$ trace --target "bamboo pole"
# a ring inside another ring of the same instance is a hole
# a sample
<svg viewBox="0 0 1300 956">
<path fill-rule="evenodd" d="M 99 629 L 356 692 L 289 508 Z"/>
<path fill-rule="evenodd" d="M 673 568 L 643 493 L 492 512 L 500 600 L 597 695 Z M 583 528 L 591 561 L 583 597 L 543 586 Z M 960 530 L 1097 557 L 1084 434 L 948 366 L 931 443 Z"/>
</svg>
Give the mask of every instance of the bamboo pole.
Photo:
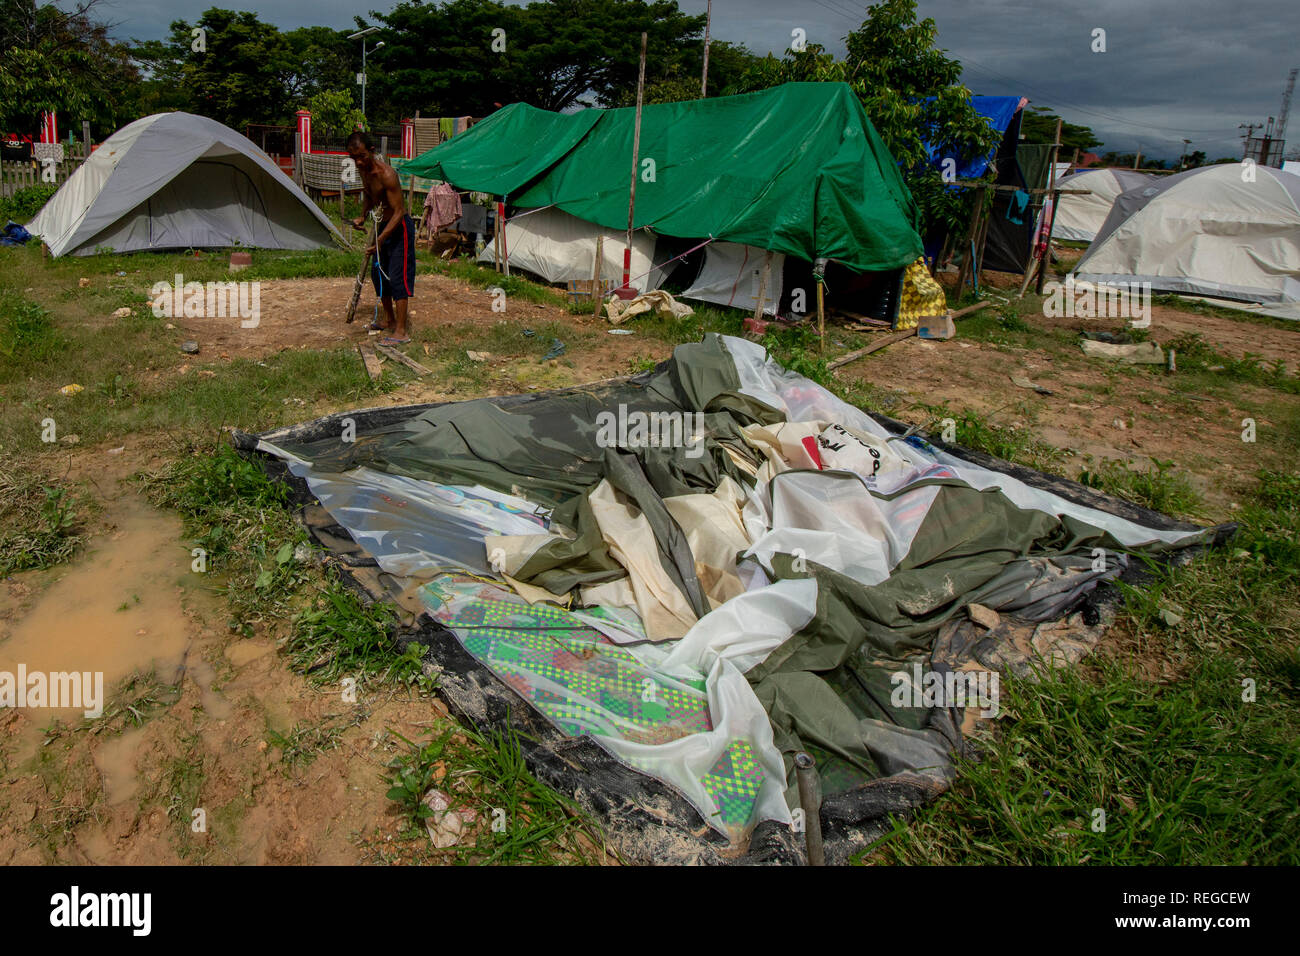
<svg viewBox="0 0 1300 956">
<path fill-rule="evenodd" d="M 817 307 L 818 319 L 818 331 L 821 351 L 825 351 L 825 320 L 824 309 L 823 282 L 819 279 L 816 284 Z"/>
<path fill-rule="evenodd" d="M 647 42 L 648 34 L 644 31 L 641 35 L 641 46 L 637 93 L 630 186 L 628 220 L 622 282 L 622 288 L 629 288 L 631 255 L 633 238 L 636 183 L 638 178 L 639 148 L 644 91 Z"/>
</svg>

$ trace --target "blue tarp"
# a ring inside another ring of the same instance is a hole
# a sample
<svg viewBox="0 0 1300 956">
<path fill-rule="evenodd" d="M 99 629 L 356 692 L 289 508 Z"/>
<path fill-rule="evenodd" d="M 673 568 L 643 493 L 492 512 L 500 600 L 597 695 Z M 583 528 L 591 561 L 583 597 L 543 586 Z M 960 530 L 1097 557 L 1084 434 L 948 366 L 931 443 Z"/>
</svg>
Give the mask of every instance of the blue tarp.
<svg viewBox="0 0 1300 956">
<path fill-rule="evenodd" d="M 1020 96 L 971 96 L 971 103 L 978 113 L 989 121 L 993 128 L 1000 133 L 1005 133 L 1022 101 Z M 986 156 L 978 157 L 963 163 L 959 162 L 957 173 L 958 178 L 976 179 L 983 174 L 998 151 L 996 145 Z M 944 158 L 935 147 L 927 147 L 931 163 L 938 166 Z"/>
</svg>

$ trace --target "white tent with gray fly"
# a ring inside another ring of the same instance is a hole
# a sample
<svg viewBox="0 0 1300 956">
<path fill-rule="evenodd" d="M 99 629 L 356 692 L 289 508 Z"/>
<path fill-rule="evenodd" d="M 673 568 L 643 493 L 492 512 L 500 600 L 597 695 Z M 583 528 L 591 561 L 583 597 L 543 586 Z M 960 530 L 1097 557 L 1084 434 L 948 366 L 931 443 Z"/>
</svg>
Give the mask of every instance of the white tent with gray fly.
<svg viewBox="0 0 1300 956">
<path fill-rule="evenodd" d="M 128 124 L 103 142 L 56 193 L 26 228 L 43 240 L 53 256 L 136 251 L 237 246 L 303 250 L 331 246 L 342 237 L 321 210 L 279 168 L 247 138 L 213 119 L 181 112 L 153 114 Z"/>
</svg>

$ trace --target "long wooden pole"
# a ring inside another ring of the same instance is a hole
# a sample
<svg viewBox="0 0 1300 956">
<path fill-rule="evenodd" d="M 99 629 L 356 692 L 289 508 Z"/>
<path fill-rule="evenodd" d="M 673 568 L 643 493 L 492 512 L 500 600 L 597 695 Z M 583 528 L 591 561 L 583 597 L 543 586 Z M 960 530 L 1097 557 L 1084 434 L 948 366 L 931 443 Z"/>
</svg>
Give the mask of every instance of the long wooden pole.
<svg viewBox="0 0 1300 956">
<path fill-rule="evenodd" d="M 599 317 L 603 297 L 602 292 L 603 264 L 603 234 L 597 236 L 594 259 L 591 292 L 593 303 L 593 317 Z"/>
<path fill-rule="evenodd" d="M 701 98 L 707 98 L 707 81 L 709 58 L 710 43 L 711 11 L 712 0 L 708 0 L 706 11 L 706 27 L 704 41 L 703 63 L 701 89 Z"/>
<path fill-rule="evenodd" d="M 970 270 L 973 266 L 971 249 L 978 235 L 979 226 L 984 212 L 985 198 L 982 186 L 976 186 L 975 198 L 973 205 L 969 230 L 963 252 L 962 264 L 959 269 L 958 278 L 956 289 L 959 297 L 963 294 L 966 280 Z"/>
<path fill-rule="evenodd" d="M 639 69 L 630 185 L 629 206 L 622 284 L 624 290 L 629 287 L 634 221 L 635 195 L 639 161 L 639 147 L 643 101 L 647 43 L 648 34 L 644 32 L 641 35 L 641 48 Z"/>
<path fill-rule="evenodd" d="M 1044 291 L 1046 275 L 1051 259 L 1051 243 L 1056 209 L 1060 198 L 1052 191 L 1050 195 L 1050 208 L 1042 228 L 1045 229 L 1045 236 L 1040 246 L 1043 250 L 1037 276 L 1036 293 L 1041 295 Z M 1051 162 L 1049 170 L 1049 190 L 1056 190 L 1056 168 L 1061 142 L 1062 119 L 1058 118 L 1055 137 L 1051 153 Z"/>
</svg>

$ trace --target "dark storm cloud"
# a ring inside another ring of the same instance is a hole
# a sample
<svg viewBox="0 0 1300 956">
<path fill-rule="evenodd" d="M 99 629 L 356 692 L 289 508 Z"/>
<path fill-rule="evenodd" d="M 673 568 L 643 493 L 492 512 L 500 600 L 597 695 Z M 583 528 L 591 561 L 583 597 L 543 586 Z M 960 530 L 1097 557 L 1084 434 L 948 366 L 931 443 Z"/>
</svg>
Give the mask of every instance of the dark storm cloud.
<svg viewBox="0 0 1300 956">
<path fill-rule="evenodd" d="M 1295 0 L 1093 0 L 1069 3 L 1022 0 L 921 0 L 920 12 L 938 22 L 940 44 L 964 63 L 966 83 L 977 93 L 1020 94 L 1073 120 L 1092 127 L 1111 149 L 1130 151 L 1139 144 L 1147 156 L 1178 157 L 1184 136 L 1213 157 L 1241 154 L 1238 124 L 1277 114 L 1288 70 L 1300 64 Z M 867 4 L 846 0 L 714 0 L 714 37 L 741 42 L 757 53 L 782 52 L 790 43 L 792 29 L 806 30 L 807 39 L 842 53 L 842 37 L 861 22 Z M 237 0 L 183 0 L 169 4 L 153 0 L 113 0 L 106 14 L 118 23 L 117 36 L 146 39 L 164 36 L 171 19 L 194 19 L 207 6 L 253 7 Z M 316 23 L 346 29 L 373 7 L 390 8 L 389 2 L 353 4 L 340 0 L 260 0 L 255 7 L 262 18 L 287 29 Z M 1106 30 L 1106 53 L 1091 52 L 1093 29 Z M 685 12 L 703 13 L 706 0 L 678 0 Z M 1300 145 L 1300 121 L 1297 117 L 1290 140 Z"/>
</svg>

